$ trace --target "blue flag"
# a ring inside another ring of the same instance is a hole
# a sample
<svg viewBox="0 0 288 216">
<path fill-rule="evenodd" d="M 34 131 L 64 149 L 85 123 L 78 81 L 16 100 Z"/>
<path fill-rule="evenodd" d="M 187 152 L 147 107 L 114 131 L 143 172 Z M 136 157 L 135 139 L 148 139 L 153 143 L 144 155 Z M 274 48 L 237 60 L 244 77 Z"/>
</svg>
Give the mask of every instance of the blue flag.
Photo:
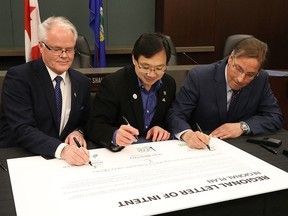
<svg viewBox="0 0 288 216">
<path fill-rule="evenodd" d="M 106 54 L 105 48 L 104 27 L 103 7 L 102 0 L 89 0 L 90 17 L 89 24 L 89 25 L 92 30 L 94 34 L 94 67 L 105 67 L 106 65 L 106 58 L 105 54 Z"/>
</svg>

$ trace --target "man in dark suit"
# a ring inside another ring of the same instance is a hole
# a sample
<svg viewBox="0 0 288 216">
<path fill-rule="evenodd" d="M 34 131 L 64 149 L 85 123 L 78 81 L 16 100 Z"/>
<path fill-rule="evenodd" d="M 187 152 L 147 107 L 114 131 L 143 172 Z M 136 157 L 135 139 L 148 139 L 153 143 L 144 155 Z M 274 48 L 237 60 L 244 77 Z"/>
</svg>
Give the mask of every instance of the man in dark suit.
<svg viewBox="0 0 288 216">
<path fill-rule="evenodd" d="M 170 134 L 165 128 L 164 122 L 166 113 L 174 97 L 176 86 L 174 79 L 165 73 L 171 54 L 170 47 L 167 40 L 164 35 L 156 33 L 144 33 L 135 43 L 132 53 L 133 66 L 126 67 L 112 74 L 105 77 L 102 81 L 99 91 L 94 99 L 91 118 L 88 123 L 88 136 L 92 141 L 101 145 L 113 151 L 119 151 L 124 147 L 138 141 L 136 136 L 143 137 L 147 140 L 160 141 L 169 139 Z"/>
<path fill-rule="evenodd" d="M 1 115 L 0 128 L 0 147 L 20 146 L 24 147 L 30 151 L 44 156 L 61 158 L 66 160 L 69 164 L 76 165 L 83 165 L 89 161 L 89 152 L 84 148 L 78 148 L 74 142 L 74 137 L 79 140 L 80 144 L 86 147 L 86 142 L 83 136 L 84 128 L 89 111 L 90 85 L 89 79 L 79 72 L 70 68 L 74 58 L 74 48 L 78 34 L 73 24 L 64 17 L 50 17 L 41 24 L 39 34 L 39 47 L 43 57 L 19 66 L 10 68 L 7 73 L 3 84 L 2 97 L 2 101 L 3 107 Z M 56 77 L 60 79 L 58 92 L 56 97 Z M 57 105 L 56 98 L 60 98 L 60 105 L 57 111 Z"/>
<path fill-rule="evenodd" d="M 266 44 L 255 38 L 249 38 L 239 42 L 234 48 L 229 57 L 215 63 L 196 67 L 189 71 L 187 79 L 177 95 L 175 100 L 167 115 L 167 123 L 172 132 L 178 139 L 183 139 L 191 148 L 205 148 L 209 141 L 209 136 L 197 131 L 197 122 L 203 131 L 212 131 L 210 135 L 221 139 L 234 138 L 244 134 L 257 134 L 271 132 L 278 130 L 282 127 L 283 116 L 269 85 L 268 73 L 262 68 L 268 48 Z"/>
</svg>

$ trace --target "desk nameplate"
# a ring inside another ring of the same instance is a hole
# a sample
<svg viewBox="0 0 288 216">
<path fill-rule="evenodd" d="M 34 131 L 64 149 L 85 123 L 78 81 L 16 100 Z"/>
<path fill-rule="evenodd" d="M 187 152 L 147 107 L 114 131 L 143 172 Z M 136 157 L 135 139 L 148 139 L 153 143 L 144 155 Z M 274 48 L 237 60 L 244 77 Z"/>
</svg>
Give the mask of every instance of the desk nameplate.
<svg viewBox="0 0 288 216">
<path fill-rule="evenodd" d="M 91 85 L 91 92 L 93 93 L 97 93 L 99 91 L 100 85 L 104 77 L 108 75 L 109 74 L 111 73 L 90 73 L 88 74 L 84 74 L 90 79 Z"/>
</svg>

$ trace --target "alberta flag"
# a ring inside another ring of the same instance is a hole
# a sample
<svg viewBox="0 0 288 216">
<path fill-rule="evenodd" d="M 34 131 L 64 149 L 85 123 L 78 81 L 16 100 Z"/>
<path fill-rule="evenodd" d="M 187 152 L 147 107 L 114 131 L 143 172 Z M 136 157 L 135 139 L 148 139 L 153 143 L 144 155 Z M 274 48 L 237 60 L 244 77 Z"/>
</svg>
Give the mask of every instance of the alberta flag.
<svg viewBox="0 0 288 216">
<path fill-rule="evenodd" d="M 41 24 L 40 17 L 38 2 L 37 0 L 25 0 L 24 3 L 24 20 L 25 32 L 24 30 L 25 36 L 25 52 L 26 62 L 39 58 L 41 56 L 40 51 L 38 45 L 38 26 Z"/>
<path fill-rule="evenodd" d="M 104 30 L 104 26 L 103 7 L 102 0 L 90 0 L 89 2 L 90 16 L 90 22 L 89 24 L 94 34 L 94 67 L 104 67 L 106 66 L 105 45 Z"/>
</svg>

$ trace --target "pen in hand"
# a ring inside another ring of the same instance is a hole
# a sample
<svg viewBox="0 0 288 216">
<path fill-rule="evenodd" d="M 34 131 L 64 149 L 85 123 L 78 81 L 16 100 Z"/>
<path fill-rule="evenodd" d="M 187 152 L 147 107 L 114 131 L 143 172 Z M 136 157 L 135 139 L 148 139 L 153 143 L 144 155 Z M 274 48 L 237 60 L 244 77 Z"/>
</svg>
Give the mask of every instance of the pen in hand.
<svg viewBox="0 0 288 216">
<path fill-rule="evenodd" d="M 128 120 L 127 121 L 127 117 L 126 119 L 123 115 L 122 117 L 126 123 L 126 124 L 130 126 L 130 124 Z M 138 142 L 138 137 L 139 136 L 135 135 L 134 136 L 137 140 Z"/>
<path fill-rule="evenodd" d="M 198 124 L 197 122 L 196 125 L 198 129 L 202 134 L 203 132 L 199 125 Z M 211 149 L 209 145 L 210 144 L 206 144 L 206 145 L 209 150 L 210 152 L 211 150 Z"/>
<path fill-rule="evenodd" d="M 7 172 L 8 172 L 7 168 L 0 162 L 0 165 L 3 170 Z"/>
<path fill-rule="evenodd" d="M 76 137 L 73 137 L 74 141 L 79 149 L 80 148 L 82 147 L 80 143 L 79 142 Z M 90 160 L 89 163 L 92 167 L 93 166 Z"/>
</svg>

